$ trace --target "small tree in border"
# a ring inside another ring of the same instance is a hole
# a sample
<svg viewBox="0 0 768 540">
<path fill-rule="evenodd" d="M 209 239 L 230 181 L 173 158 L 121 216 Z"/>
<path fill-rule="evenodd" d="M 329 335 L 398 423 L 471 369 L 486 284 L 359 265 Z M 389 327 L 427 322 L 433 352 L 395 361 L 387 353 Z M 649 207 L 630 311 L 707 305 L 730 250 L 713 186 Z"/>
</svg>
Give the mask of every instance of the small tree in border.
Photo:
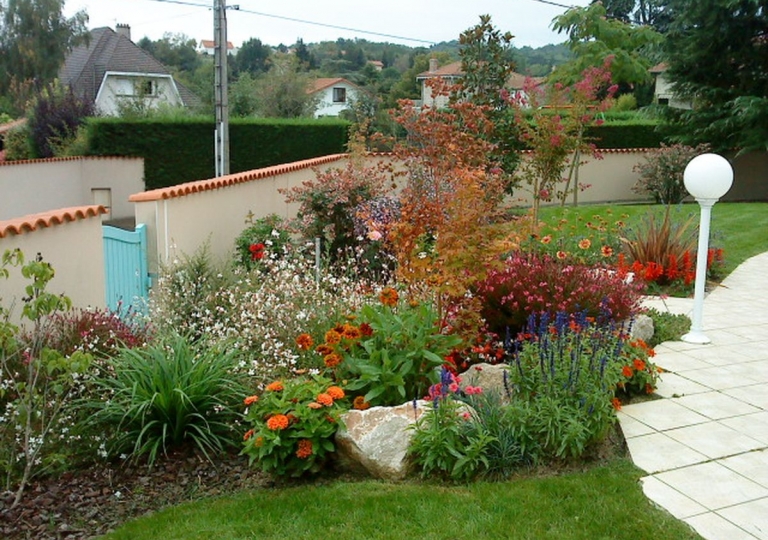
<svg viewBox="0 0 768 540">
<path fill-rule="evenodd" d="M 531 149 L 516 173 L 527 184 L 533 200 L 532 209 L 533 225 L 537 223 L 541 201 L 551 201 L 555 195 L 563 205 L 569 193 L 574 193 L 574 202 L 578 201 L 575 193 L 584 186 L 571 185 L 571 179 L 577 172 L 582 153 L 588 153 L 597 160 L 602 158 L 595 145 L 587 140 L 584 134 L 587 127 L 603 123 L 596 116 L 609 107 L 611 98 L 619 87 L 611 85 L 610 66 L 612 58 L 608 57 L 600 68 L 591 67 L 584 70 L 581 81 L 569 86 L 557 83 L 544 89 L 534 86 L 531 80 L 526 81 L 524 92 L 513 95 L 505 92 L 505 99 L 513 109 L 522 139 Z M 573 156 L 569 175 L 564 178 L 569 156 Z M 561 191 L 555 191 L 560 182 L 566 182 Z"/>
</svg>

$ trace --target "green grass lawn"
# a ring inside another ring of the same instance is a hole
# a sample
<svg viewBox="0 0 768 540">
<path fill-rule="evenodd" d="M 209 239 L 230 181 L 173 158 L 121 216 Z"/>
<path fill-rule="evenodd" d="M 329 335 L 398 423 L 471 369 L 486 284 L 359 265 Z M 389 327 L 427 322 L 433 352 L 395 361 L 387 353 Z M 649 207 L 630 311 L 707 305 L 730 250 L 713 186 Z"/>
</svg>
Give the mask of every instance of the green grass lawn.
<svg viewBox="0 0 768 540">
<path fill-rule="evenodd" d="M 481 482 L 457 486 L 412 482 L 394 484 L 376 481 L 335 482 L 278 489 L 264 489 L 180 505 L 128 523 L 103 539 L 160 539 L 165 540 L 226 539 L 393 539 L 533 539 L 582 540 L 693 539 L 700 538 L 688 526 L 653 506 L 644 496 L 638 481 L 643 474 L 626 459 L 616 459 L 585 472 L 538 478 L 526 478 L 496 483 Z"/>
<path fill-rule="evenodd" d="M 725 253 L 724 276 L 727 275 L 748 258 L 768 250 L 768 203 L 716 203 L 712 212 L 710 246 L 723 248 Z M 555 222 L 562 217 L 571 220 L 579 217 L 588 222 L 596 213 L 606 218 L 608 209 L 615 220 L 622 219 L 630 227 L 637 225 L 648 212 L 655 212 L 659 217 L 663 215 L 664 207 L 660 205 L 585 205 L 577 207 L 546 207 L 541 210 L 541 218 L 548 222 Z M 693 214 L 694 225 L 698 227 L 699 213 L 699 205 L 692 203 L 673 207 L 671 212 L 674 222 L 683 223 Z"/>
</svg>

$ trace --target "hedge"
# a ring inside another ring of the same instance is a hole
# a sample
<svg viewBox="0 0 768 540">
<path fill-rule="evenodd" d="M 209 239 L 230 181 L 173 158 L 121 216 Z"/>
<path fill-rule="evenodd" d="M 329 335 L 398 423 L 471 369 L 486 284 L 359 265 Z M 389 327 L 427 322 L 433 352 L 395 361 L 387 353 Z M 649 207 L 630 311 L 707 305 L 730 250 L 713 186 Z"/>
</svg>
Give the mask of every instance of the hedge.
<svg viewBox="0 0 768 540">
<path fill-rule="evenodd" d="M 86 128 L 88 144 L 87 156 L 137 156 L 145 159 L 145 185 L 148 190 L 176 185 L 186 182 L 214 177 L 214 122 L 206 118 L 196 118 L 167 120 L 147 119 L 128 120 L 117 118 L 94 118 L 89 120 Z M 349 123 L 338 119 L 258 120 L 238 120 L 230 122 L 230 172 L 235 173 L 295 161 L 345 152 Z"/>
</svg>

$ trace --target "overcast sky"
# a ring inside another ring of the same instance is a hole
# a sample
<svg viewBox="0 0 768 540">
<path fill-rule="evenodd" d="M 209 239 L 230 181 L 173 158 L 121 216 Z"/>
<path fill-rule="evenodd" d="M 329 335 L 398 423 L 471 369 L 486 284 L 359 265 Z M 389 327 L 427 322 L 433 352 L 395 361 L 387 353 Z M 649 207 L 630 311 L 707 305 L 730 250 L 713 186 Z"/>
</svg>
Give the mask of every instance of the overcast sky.
<svg viewBox="0 0 768 540">
<path fill-rule="evenodd" d="M 345 38 L 360 38 L 378 42 L 386 41 L 416 46 L 457 39 L 461 32 L 477 24 L 480 14 L 490 14 L 494 25 L 500 30 L 509 31 L 515 36 L 514 45 L 536 47 L 565 41 L 565 35 L 552 32 L 550 27 L 552 19 L 567 9 L 553 4 L 587 6 L 590 0 L 335 0 L 329 1 L 307 0 L 226 0 L 227 7 L 239 5 L 240 11 L 228 9 L 228 37 L 236 46 L 253 37 L 269 45 L 292 44 L 300 37 L 307 43 Z M 66 0 L 65 14 L 69 16 L 82 8 L 90 15 L 90 29 L 105 26 L 114 28 L 116 23 L 129 24 L 134 42 L 145 36 L 157 41 L 167 32 L 185 35 L 196 40 L 213 38 L 213 0 Z M 348 29 L 330 28 L 287 19 L 299 19 Z M 374 32 L 413 40 L 370 34 L 362 31 Z"/>
</svg>

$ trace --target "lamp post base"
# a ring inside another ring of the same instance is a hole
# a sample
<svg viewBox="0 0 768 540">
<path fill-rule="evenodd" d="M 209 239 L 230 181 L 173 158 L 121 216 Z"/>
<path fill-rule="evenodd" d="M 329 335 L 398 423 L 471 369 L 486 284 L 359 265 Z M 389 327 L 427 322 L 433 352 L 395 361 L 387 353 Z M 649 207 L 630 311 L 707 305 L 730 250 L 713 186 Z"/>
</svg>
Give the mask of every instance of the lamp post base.
<svg viewBox="0 0 768 540">
<path fill-rule="evenodd" d="M 708 344 L 712 341 L 702 332 L 696 331 L 692 331 L 680 337 L 683 342 L 694 344 Z"/>
</svg>

